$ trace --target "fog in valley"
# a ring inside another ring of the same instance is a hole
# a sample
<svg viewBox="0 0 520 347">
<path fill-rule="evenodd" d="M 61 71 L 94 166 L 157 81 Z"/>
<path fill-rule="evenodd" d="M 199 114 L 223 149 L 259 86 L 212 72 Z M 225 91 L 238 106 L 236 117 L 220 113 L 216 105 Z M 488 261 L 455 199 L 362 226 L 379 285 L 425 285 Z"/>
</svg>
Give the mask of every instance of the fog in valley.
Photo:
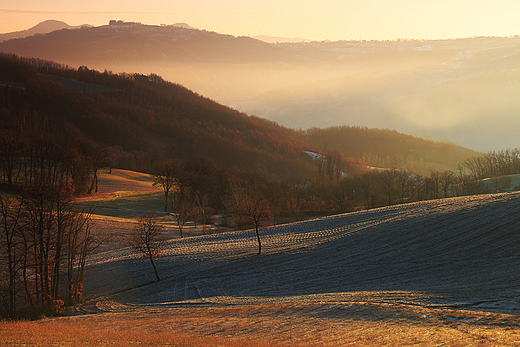
<svg viewBox="0 0 520 347">
<path fill-rule="evenodd" d="M 246 58 L 237 64 L 200 62 L 173 63 L 169 61 L 148 61 L 140 64 L 124 63 L 111 64 L 110 68 L 120 71 L 154 72 L 169 80 L 184 85 L 200 94 L 247 113 L 267 118 L 287 127 L 301 128 L 349 125 L 394 129 L 404 133 L 436 140 L 447 141 L 481 151 L 520 147 L 520 142 L 516 130 L 520 124 L 517 113 L 520 108 L 520 101 L 517 97 L 520 87 L 519 59 L 520 38 L 481 38 L 431 41 L 391 41 L 357 42 L 351 41 L 292 43 L 280 43 L 275 46 L 291 53 L 291 61 L 260 61 L 248 63 Z M 107 66 L 103 63 L 95 66 L 102 70 Z"/>
<path fill-rule="evenodd" d="M 520 89 L 520 37 L 481 37 L 439 40 L 343 41 L 304 41 L 267 37 L 264 41 L 251 37 L 226 35 L 192 28 L 187 23 L 159 26 L 142 25 L 138 23 L 114 22 L 116 24 L 74 30 L 66 29 L 16 40 L 0 42 L 0 51 L 50 60 L 76 67 L 83 65 L 101 71 L 150 74 L 155 73 L 172 82 L 180 84 L 204 96 L 249 114 L 266 118 L 287 127 L 300 129 L 346 125 L 388 129 L 433 140 L 450 142 L 482 152 L 520 147 L 517 131 L 520 121 L 516 114 L 520 107 L 520 100 L 516 97 Z"/>
</svg>

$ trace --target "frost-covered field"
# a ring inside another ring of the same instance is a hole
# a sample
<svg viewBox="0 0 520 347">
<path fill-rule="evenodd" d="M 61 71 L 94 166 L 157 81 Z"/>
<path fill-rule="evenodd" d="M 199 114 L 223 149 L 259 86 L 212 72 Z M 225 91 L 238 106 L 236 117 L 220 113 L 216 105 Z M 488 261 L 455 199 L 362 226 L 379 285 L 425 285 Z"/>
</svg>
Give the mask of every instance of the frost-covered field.
<svg viewBox="0 0 520 347">
<path fill-rule="evenodd" d="M 157 264 L 163 280 L 156 283 L 152 268 L 148 260 L 131 253 L 128 248 L 119 248 L 96 254 L 88 265 L 84 292 L 94 299 L 76 310 L 86 312 L 121 312 L 145 309 L 196 307 L 227 307 L 231 305 L 282 305 L 328 303 L 336 305 L 355 303 L 420 305 L 424 308 L 453 308 L 518 313 L 520 308 L 520 192 L 446 199 L 402 205 L 324 218 L 269 228 L 261 232 L 263 255 L 256 255 L 257 245 L 253 230 L 169 240 Z"/>
</svg>

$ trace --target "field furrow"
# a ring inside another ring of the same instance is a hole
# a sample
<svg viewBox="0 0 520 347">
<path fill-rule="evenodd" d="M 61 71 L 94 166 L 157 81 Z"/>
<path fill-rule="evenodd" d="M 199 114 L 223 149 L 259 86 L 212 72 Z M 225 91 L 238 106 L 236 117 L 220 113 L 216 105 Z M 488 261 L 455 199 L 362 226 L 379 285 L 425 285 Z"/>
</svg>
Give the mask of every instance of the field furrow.
<svg viewBox="0 0 520 347">
<path fill-rule="evenodd" d="M 100 253 L 93 257 L 88 268 L 87 295 L 109 297 L 115 302 L 128 306 L 207 304 L 217 305 L 262 302 L 318 301 L 322 299 L 341 301 L 353 294 L 357 301 L 356 293 L 416 293 L 405 298 L 408 303 L 457 307 L 485 306 L 512 311 L 520 310 L 520 274 L 517 270 L 520 266 L 520 193 L 511 193 L 446 199 L 408 204 L 323 218 L 261 229 L 262 255 L 256 255 L 258 247 L 254 230 L 240 231 L 169 240 L 163 255 L 156 261 L 163 281 L 156 282 L 151 265 L 146 259 L 138 257 L 125 248 Z M 390 302 L 401 300 L 398 296 L 383 296 Z"/>
</svg>

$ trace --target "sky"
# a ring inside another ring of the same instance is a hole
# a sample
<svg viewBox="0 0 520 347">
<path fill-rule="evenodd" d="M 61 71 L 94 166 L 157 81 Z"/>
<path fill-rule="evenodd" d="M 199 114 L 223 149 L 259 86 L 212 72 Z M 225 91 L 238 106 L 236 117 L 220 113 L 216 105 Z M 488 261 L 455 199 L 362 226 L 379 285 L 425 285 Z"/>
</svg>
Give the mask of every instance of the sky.
<svg viewBox="0 0 520 347">
<path fill-rule="evenodd" d="M 61 20 L 70 25 L 90 24 L 95 26 L 107 24 L 110 19 L 140 22 L 144 24 L 171 24 L 184 22 L 196 28 L 239 36 L 265 35 L 316 40 L 403 39 L 439 39 L 481 36 L 507 36 L 520 34 L 520 0 L 321 0 L 264 0 L 260 1 L 240 0 L 110 0 L 72 0 L 0 0 L 0 34 L 27 29 L 47 19 Z"/>
</svg>

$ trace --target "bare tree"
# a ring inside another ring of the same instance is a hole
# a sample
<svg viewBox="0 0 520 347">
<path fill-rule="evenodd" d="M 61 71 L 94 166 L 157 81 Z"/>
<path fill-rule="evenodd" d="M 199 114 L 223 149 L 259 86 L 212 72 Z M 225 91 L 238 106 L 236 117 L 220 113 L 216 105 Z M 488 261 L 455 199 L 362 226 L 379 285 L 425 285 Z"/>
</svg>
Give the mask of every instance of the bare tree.
<svg viewBox="0 0 520 347">
<path fill-rule="evenodd" d="M 449 197 L 454 196 L 453 190 L 454 186 L 458 184 L 456 174 L 452 171 L 446 170 L 440 173 L 439 174 L 439 182 L 445 198 Z"/>
<path fill-rule="evenodd" d="M 167 163 L 156 167 L 154 177 L 155 181 L 153 185 L 157 187 L 163 188 L 165 200 L 165 212 L 167 212 L 168 208 L 170 192 L 174 187 L 177 183 L 177 175 L 178 171 L 176 165 L 172 163 Z"/>
<path fill-rule="evenodd" d="M 172 209 L 178 228 L 181 238 L 183 238 L 183 229 L 187 221 L 193 218 L 192 216 L 194 208 L 192 201 L 190 201 L 190 198 L 185 189 L 179 186 L 179 189 L 172 193 L 172 197 L 171 201 Z"/>
<path fill-rule="evenodd" d="M 244 188 L 237 184 L 231 186 L 231 193 L 227 204 L 232 213 L 235 220 L 235 224 L 238 229 L 254 228 L 256 233 L 258 244 L 258 253 L 260 256 L 262 250 L 259 229 L 266 227 L 271 224 L 272 216 L 269 206 L 269 203 L 261 193 L 248 189 Z"/>
<path fill-rule="evenodd" d="M 90 169 L 92 173 L 92 179 L 89 187 L 87 193 L 91 194 L 93 190 L 97 193 L 99 184 L 98 181 L 98 175 L 99 169 L 105 166 L 109 163 L 109 151 L 104 147 L 95 144 L 91 144 L 89 149 L 91 150 L 87 153 L 88 163 Z"/>
<path fill-rule="evenodd" d="M 343 178 L 337 183 L 330 186 L 328 190 L 327 197 L 330 202 L 334 210 L 339 213 L 343 213 L 351 211 L 353 206 L 354 194 L 354 180 L 350 178 Z"/>
<path fill-rule="evenodd" d="M 366 209 L 372 208 L 374 203 L 373 199 L 372 199 L 376 191 L 377 186 L 377 173 L 373 172 L 367 172 L 357 176 L 355 180 L 358 193 L 362 196 Z"/>
<path fill-rule="evenodd" d="M 432 170 L 429 178 L 430 188 L 431 197 L 432 199 L 436 199 L 440 198 L 441 179 L 441 175 L 438 171 L 434 171 Z"/>
<path fill-rule="evenodd" d="M 21 136 L 13 132 L 4 130 L 0 132 L 0 167 L 2 174 L 4 183 L 12 185 L 17 184 L 21 171 L 20 162 L 20 158 L 24 144 Z"/>
<path fill-rule="evenodd" d="M 84 212 L 71 211 L 67 219 L 68 228 L 65 238 L 65 250 L 67 255 L 66 259 L 67 273 L 67 299 L 69 303 L 74 303 L 80 301 L 82 294 L 86 259 L 94 250 L 102 244 L 103 238 L 98 235 L 93 234 L 91 228 L 91 212 L 83 211 Z"/>
<path fill-rule="evenodd" d="M 499 176 L 492 176 L 490 180 L 491 185 L 495 193 L 500 193 L 505 192 L 509 190 L 512 184 L 512 181 L 511 176 L 506 175 L 503 175 Z"/>
<path fill-rule="evenodd" d="M 397 182 L 397 178 L 399 174 L 397 169 L 393 169 L 385 170 L 379 173 L 378 176 L 379 185 L 384 196 L 386 196 L 387 202 L 388 205 L 392 205 L 396 196 L 398 191 Z"/>
<path fill-rule="evenodd" d="M 412 194 L 412 175 L 409 171 L 405 170 L 396 170 L 396 183 L 397 193 L 400 199 L 400 203 L 404 203 L 406 199 L 410 198 Z"/>
<path fill-rule="evenodd" d="M 3 268 L 7 267 L 7 274 L 8 278 L 7 293 L 2 294 L 0 289 L 0 295 L 3 301 L 0 307 L 4 307 L 4 312 L 0 312 L 0 315 L 5 317 L 14 318 L 16 310 L 17 282 L 17 274 L 21 267 L 21 251 L 19 246 L 20 242 L 23 215 L 22 204 L 11 198 L 5 198 L 0 196 L 0 230 L 1 234 L 0 245 L 0 261 Z"/>
<path fill-rule="evenodd" d="M 130 240 L 132 248 L 137 252 L 143 254 L 143 256 L 149 258 L 158 282 L 161 280 L 155 263 L 155 259 L 160 256 L 163 246 L 162 233 L 163 229 L 161 225 L 159 224 L 157 216 L 149 211 L 139 217 L 138 217 L 136 226 Z"/>
</svg>

